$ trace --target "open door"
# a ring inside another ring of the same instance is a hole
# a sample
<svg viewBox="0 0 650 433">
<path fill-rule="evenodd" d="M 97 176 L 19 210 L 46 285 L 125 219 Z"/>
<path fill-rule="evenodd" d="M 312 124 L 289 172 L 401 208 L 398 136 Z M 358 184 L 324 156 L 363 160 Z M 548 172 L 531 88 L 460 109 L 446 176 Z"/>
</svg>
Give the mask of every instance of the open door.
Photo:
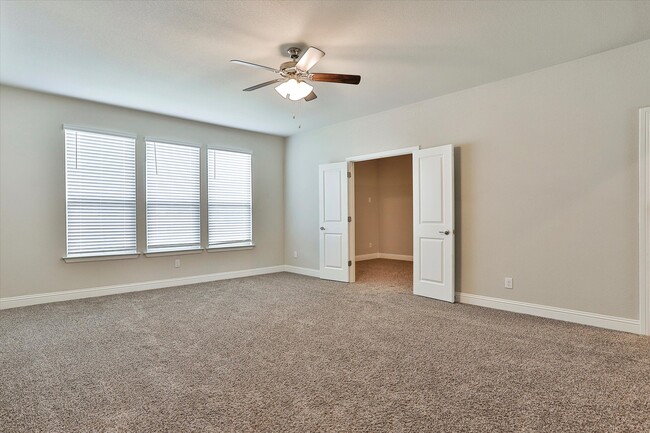
<svg viewBox="0 0 650 433">
<path fill-rule="evenodd" d="M 346 162 L 319 165 L 319 227 L 320 265 L 320 278 L 325 279 L 346 282 L 350 282 L 349 259 L 348 184 L 348 171 Z"/>
<path fill-rule="evenodd" d="M 414 294 L 451 302 L 455 301 L 454 266 L 454 187 L 453 182 L 454 176 L 453 145 L 437 147 L 414 151 L 413 156 L 413 231 L 414 235 L 413 258 L 413 274 Z"/>
</svg>

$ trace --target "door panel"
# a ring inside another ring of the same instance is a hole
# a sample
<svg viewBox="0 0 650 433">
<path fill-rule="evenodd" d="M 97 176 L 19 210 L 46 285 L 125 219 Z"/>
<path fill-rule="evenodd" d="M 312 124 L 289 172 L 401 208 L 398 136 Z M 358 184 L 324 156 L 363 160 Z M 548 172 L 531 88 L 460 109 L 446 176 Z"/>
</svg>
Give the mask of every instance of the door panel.
<svg viewBox="0 0 650 433">
<path fill-rule="evenodd" d="M 414 265 L 414 294 L 451 302 L 455 301 L 454 266 L 454 230 L 453 145 L 419 150 L 413 153 L 413 165 Z"/>
<path fill-rule="evenodd" d="M 443 283 L 444 279 L 444 240 L 440 239 L 436 239 L 420 238 L 420 257 L 422 257 L 422 261 L 430 265 L 424 266 L 420 266 L 420 280 L 435 283 Z"/>
<path fill-rule="evenodd" d="M 324 197 L 324 222 L 341 222 L 341 198 L 342 194 L 341 187 L 341 181 L 340 174 L 338 169 L 328 169 L 324 171 L 323 176 L 324 186 L 327 193 Z"/>
<path fill-rule="evenodd" d="M 320 277 L 324 279 L 349 282 L 350 270 L 348 265 L 349 253 L 348 190 L 347 163 L 324 164 L 319 166 L 319 234 L 320 256 Z"/>
<path fill-rule="evenodd" d="M 420 190 L 420 222 L 425 223 L 443 223 L 443 206 L 444 204 L 442 200 L 433 200 L 427 199 L 427 194 L 442 197 L 443 179 L 443 155 L 433 155 L 429 157 L 421 158 L 419 162 L 420 185 L 428 186 Z"/>
<path fill-rule="evenodd" d="M 342 236 L 339 234 L 324 233 L 325 250 L 324 252 L 325 260 L 324 267 L 338 269 L 342 268 L 343 261 L 342 260 Z"/>
</svg>

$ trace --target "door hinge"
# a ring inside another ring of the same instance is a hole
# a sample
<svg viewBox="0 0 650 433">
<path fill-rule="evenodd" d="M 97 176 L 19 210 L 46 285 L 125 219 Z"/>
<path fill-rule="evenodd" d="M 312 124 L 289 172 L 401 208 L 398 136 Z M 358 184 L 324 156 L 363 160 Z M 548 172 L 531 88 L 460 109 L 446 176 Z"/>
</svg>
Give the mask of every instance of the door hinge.
<svg viewBox="0 0 650 433">
<path fill-rule="evenodd" d="M 352 262 L 350 261 L 348 261 L 348 266 L 351 267 L 352 266 Z"/>
<path fill-rule="evenodd" d="M 348 222 L 351 222 L 352 220 L 351 216 L 348 216 Z"/>
<path fill-rule="evenodd" d="M 351 178 L 351 172 L 347 172 L 347 177 L 350 178 Z"/>
</svg>

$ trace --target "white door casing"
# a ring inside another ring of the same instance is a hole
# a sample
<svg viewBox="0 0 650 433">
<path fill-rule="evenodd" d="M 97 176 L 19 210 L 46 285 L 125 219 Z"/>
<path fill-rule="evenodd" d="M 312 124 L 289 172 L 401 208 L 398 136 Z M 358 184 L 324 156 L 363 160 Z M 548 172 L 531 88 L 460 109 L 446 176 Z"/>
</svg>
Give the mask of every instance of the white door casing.
<svg viewBox="0 0 650 433">
<path fill-rule="evenodd" d="M 356 222 L 355 207 L 355 167 L 354 162 L 347 161 L 348 181 L 348 213 L 349 217 L 348 232 L 349 239 L 348 246 L 348 255 L 351 265 L 349 268 L 349 282 L 352 283 L 356 282 L 356 249 L 355 234 L 356 236 L 355 227 Z"/>
<path fill-rule="evenodd" d="M 348 191 L 347 162 L 336 163 L 319 165 L 319 236 L 320 258 L 320 278 L 344 282 L 349 282 L 349 233 L 348 210 Z"/>
<path fill-rule="evenodd" d="M 639 122 L 639 243 L 639 333 L 643 335 L 650 335 L 650 107 L 640 108 Z"/>
<path fill-rule="evenodd" d="M 413 152 L 413 231 L 414 235 L 413 258 L 413 294 L 451 302 L 455 302 L 454 249 L 454 176 L 453 145 L 439 146 Z"/>
</svg>

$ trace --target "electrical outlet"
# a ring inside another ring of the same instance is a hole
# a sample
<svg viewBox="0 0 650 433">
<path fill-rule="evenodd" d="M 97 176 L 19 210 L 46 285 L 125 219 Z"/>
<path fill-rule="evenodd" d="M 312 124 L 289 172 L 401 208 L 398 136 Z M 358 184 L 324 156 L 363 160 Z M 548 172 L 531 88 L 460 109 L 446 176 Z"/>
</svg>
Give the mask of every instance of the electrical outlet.
<svg viewBox="0 0 650 433">
<path fill-rule="evenodd" d="M 175 259 L 174 266 L 176 268 L 180 268 L 181 266 L 181 260 L 179 259 Z"/>
<path fill-rule="evenodd" d="M 505 288 L 512 289 L 513 287 L 513 278 L 511 277 L 505 277 Z"/>
<path fill-rule="evenodd" d="M 293 251 L 293 256 L 294 258 L 298 258 L 298 253 L 297 251 Z"/>
<path fill-rule="evenodd" d="M 373 246 L 372 242 L 369 243 L 369 248 L 372 248 Z"/>
</svg>

